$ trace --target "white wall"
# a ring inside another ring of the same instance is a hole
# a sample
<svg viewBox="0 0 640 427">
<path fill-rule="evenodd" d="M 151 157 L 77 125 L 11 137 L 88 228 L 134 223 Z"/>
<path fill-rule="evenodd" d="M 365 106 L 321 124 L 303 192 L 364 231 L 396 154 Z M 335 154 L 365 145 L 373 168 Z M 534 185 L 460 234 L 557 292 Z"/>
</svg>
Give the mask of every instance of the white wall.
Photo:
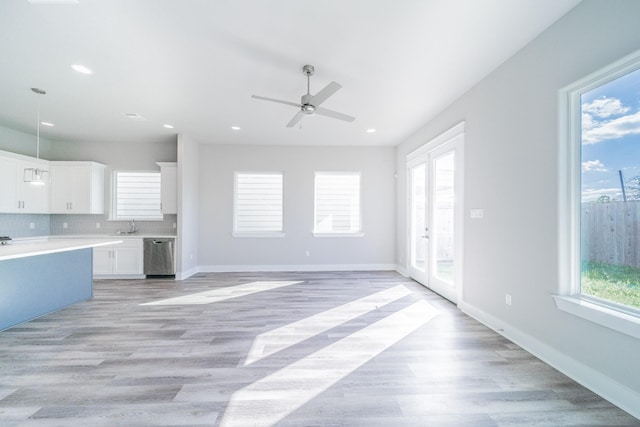
<svg viewBox="0 0 640 427">
<path fill-rule="evenodd" d="M 639 416 L 640 406 L 640 341 L 560 311 L 555 306 L 550 294 L 558 293 L 558 230 L 557 221 L 558 169 L 558 90 L 640 47 L 640 2 L 620 0 L 612 2 L 586 0 L 397 148 L 398 187 L 397 196 L 397 263 L 406 264 L 406 174 L 404 169 L 406 154 L 462 120 L 466 121 L 465 150 L 465 196 L 464 293 L 461 307 L 496 328 L 504 328 L 504 334 L 629 411 L 635 407 L 634 415 Z M 484 208 L 484 220 L 469 219 L 470 208 Z M 513 296 L 513 306 L 505 306 L 505 292 Z"/>
<path fill-rule="evenodd" d="M 200 216 L 199 265 L 203 270 L 290 269 L 360 268 L 393 268 L 395 255 L 394 210 L 395 189 L 393 148 L 305 147 L 281 147 L 214 145 L 200 145 Z M 232 237 L 233 217 L 233 180 L 235 171 L 246 172 L 279 171 L 284 172 L 284 218 L 285 238 L 236 238 Z M 316 238 L 312 234 L 314 216 L 314 171 L 361 171 L 362 203 L 364 237 Z"/>
<path fill-rule="evenodd" d="M 51 145 L 51 152 L 47 160 L 94 161 L 108 165 L 111 170 L 121 169 L 128 170 L 160 170 L 155 162 L 175 162 L 177 158 L 177 146 L 176 139 L 160 142 L 140 142 L 132 144 L 128 143 L 106 143 L 97 141 L 85 142 L 75 142 L 53 141 Z"/>
<path fill-rule="evenodd" d="M 200 198 L 200 188 L 206 188 L 206 182 L 200 183 L 199 178 L 199 144 L 184 135 L 178 135 L 178 233 L 176 257 L 176 278 L 183 279 L 197 273 L 199 247 L 198 246 L 198 237 L 200 233 L 198 225 Z"/>
</svg>

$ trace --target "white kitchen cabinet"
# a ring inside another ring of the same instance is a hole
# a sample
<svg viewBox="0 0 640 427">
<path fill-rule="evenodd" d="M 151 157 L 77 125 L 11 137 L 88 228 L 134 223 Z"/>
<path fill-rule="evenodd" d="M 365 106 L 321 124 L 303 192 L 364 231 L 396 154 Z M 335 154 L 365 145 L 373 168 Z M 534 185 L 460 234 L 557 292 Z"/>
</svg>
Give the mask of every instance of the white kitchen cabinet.
<svg viewBox="0 0 640 427">
<path fill-rule="evenodd" d="M 56 161 L 51 163 L 50 213 L 57 214 L 104 214 L 104 175 L 105 165 L 94 162 L 60 162 Z"/>
<path fill-rule="evenodd" d="M 177 162 L 158 162 L 156 163 L 161 169 L 161 210 L 163 214 L 177 214 Z"/>
<path fill-rule="evenodd" d="M 143 247 L 141 238 L 126 238 L 119 244 L 93 248 L 93 276 L 138 276 L 143 274 Z"/>
<path fill-rule="evenodd" d="M 0 181 L 2 184 L 0 187 L 0 212 L 7 213 L 49 213 L 49 197 L 50 187 L 46 174 L 44 183 L 38 185 L 24 181 L 25 177 L 25 170 L 34 169 L 38 169 L 48 171 L 49 167 L 49 162 L 45 160 L 31 159 L 25 156 L 15 155 L 10 156 L 3 153 L 0 156 Z"/>
<path fill-rule="evenodd" d="M 48 162 L 26 161 L 18 161 L 17 179 L 18 187 L 17 194 L 22 206 L 19 212 L 30 213 L 49 213 L 49 206 L 50 188 L 49 177 L 50 169 Z M 25 182 L 25 170 L 27 175 L 31 175 L 35 169 L 45 170 L 44 181 L 40 184 L 35 184 L 31 182 Z"/>
<path fill-rule="evenodd" d="M 0 157 L 0 181 L 3 185 L 0 185 L 0 212 L 6 213 L 17 212 L 19 203 L 17 195 L 17 184 L 16 180 L 17 172 L 17 160 L 10 158 Z"/>
</svg>

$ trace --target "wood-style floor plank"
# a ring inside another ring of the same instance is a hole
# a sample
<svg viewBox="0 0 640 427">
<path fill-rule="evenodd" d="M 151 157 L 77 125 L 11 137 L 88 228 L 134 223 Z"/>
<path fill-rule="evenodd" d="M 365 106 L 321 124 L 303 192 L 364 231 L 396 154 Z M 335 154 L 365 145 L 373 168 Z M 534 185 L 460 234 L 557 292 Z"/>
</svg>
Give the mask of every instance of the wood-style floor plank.
<svg viewBox="0 0 640 427">
<path fill-rule="evenodd" d="M 181 282 L 169 280 L 96 280 L 94 299 L 0 332 L 0 426 L 301 426 L 640 426 L 640 422 L 456 309 L 452 304 L 412 281 L 392 272 L 322 272 L 314 273 L 232 273 L 201 274 Z"/>
</svg>

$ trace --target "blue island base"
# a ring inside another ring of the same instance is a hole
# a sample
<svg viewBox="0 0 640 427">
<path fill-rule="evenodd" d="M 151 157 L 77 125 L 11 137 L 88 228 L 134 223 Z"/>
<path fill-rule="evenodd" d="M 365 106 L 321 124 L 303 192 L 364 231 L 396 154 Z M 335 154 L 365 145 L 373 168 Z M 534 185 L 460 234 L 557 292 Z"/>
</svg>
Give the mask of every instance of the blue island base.
<svg viewBox="0 0 640 427">
<path fill-rule="evenodd" d="M 93 294 L 92 259 L 93 254 L 91 248 L 12 259 L 0 261 L 0 331 L 60 309 L 81 301 L 91 299 Z"/>
</svg>

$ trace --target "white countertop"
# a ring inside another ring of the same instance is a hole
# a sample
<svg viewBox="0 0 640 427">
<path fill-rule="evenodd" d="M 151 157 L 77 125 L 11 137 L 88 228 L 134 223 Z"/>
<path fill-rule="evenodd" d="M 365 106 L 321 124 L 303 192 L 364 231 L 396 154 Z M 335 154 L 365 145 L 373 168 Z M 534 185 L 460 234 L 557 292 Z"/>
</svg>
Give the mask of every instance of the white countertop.
<svg viewBox="0 0 640 427">
<path fill-rule="evenodd" d="M 57 238 L 17 239 L 10 245 L 0 245 L 0 261 L 55 253 L 96 247 L 122 243 L 122 239 L 118 237 L 108 237 L 104 236 L 101 238 Z"/>
</svg>

